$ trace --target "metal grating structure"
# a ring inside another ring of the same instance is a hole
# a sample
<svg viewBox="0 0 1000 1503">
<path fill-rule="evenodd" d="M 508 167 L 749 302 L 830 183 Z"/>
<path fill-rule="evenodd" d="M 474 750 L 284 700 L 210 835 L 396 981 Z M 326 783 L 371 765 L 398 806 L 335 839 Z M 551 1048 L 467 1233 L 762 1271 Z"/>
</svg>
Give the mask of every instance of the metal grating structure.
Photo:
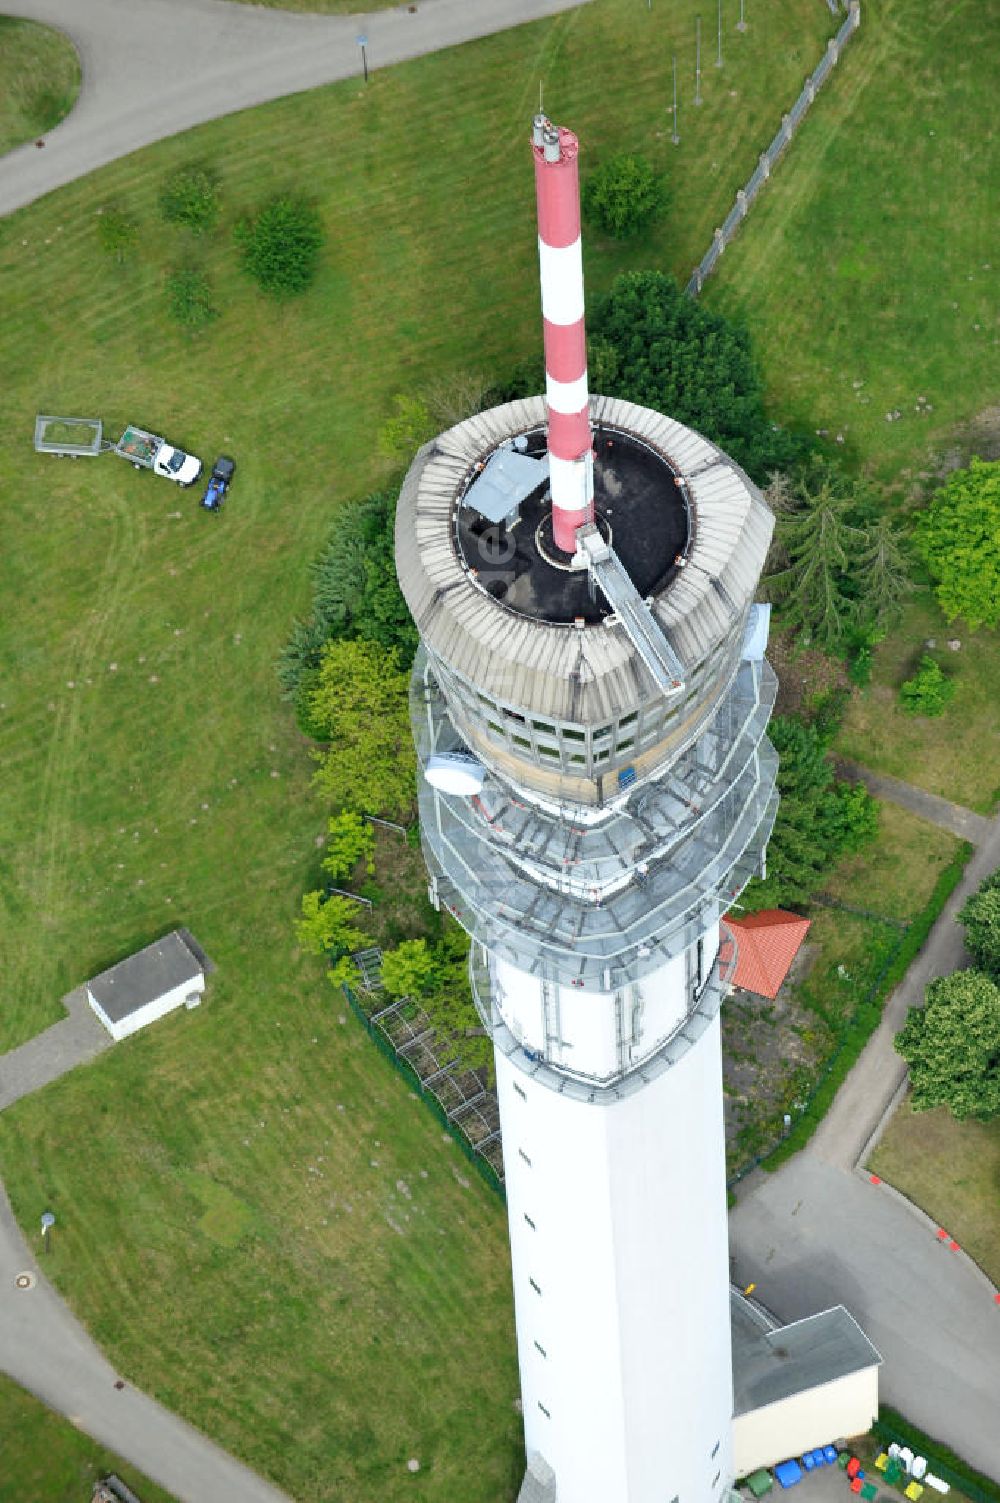
<svg viewBox="0 0 1000 1503">
<path fill-rule="evenodd" d="M 460 1133 L 473 1151 L 488 1163 L 502 1185 L 504 1176 L 499 1107 L 495 1088 L 488 1083 L 482 1073 L 463 1066 L 452 1045 L 413 998 L 403 997 L 368 1013 L 369 1021 L 395 1053 L 416 1075 L 424 1092 L 434 1097 L 450 1125 Z M 362 988 L 370 998 L 382 990 L 380 975 L 381 950 L 374 948 L 352 954 Z M 371 984 L 373 976 L 379 977 L 376 985 Z"/>
</svg>

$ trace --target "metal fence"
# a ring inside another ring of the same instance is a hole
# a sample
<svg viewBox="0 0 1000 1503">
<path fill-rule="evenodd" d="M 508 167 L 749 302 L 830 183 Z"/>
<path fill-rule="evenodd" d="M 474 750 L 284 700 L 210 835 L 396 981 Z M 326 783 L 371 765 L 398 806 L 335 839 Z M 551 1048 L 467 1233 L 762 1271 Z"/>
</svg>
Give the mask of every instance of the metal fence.
<svg viewBox="0 0 1000 1503">
<path fill-rule="evenodd" d="M 443 1124 L 484 1178 L 503 1193 L 504 1172 L 497 1090 L 485 1080 L 485 1072 L 466 1068 L 424 1010 L 410 998 L 390 999 L 385 995 L 381 979 L 381 950 L 373 948 L 352 955 L 358 974 L 358 992 L 346 985 L 343 989 L 348 1003 L 375 1042 L 432 1107 Z"/>
<path fill-rule="evenodd" d="M 848 12 L 835 37 L 831 38 L 820 61 L 806 81 L 792 108 L 782 118 L 781 125 L 744 186 L 737 191 L 735 203 L 722 223 L 715 231 L 712 242 L 695 270 L 685 290 L 689 296 L 696 297 L 755 201 L 815 99 L 817 93 L 837 64 L 842 49 L 860 25 L 860 0 L 850 0 Z"/>
</svg>

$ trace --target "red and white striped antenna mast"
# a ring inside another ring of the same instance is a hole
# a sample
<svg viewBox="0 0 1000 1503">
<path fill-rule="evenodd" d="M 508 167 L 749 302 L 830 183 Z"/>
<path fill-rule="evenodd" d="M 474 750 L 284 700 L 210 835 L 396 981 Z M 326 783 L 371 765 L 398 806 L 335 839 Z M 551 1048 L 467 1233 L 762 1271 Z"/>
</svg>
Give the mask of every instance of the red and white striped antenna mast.
<svg viewBox="0 0 1000 1503">
<path fill-rule="evenodd" d="M 548 416 L 548 448 L 555 546 L 570 556 L 577 552 L 576 529 L 594 521 L 593 438 L 589 419 L 577 136 L 570 130 L 553 125 L 541 111 L 533 119 L 532 140 L 535 173 Z"/>
</svg>

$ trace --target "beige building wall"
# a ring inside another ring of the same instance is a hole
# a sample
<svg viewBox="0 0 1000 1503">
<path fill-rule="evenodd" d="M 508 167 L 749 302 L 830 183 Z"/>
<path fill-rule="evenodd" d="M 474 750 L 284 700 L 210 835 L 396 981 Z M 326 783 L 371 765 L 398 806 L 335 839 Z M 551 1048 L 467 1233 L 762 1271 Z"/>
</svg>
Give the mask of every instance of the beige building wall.
<svg viewBox="0 0 1000 1503">
<path fill-rule="evenodd" d="M 769 1467 L 839 1438 L 867 1432 L 876 1418 L 878 1410 L 878 1368 L 874 1365 L 735 1417 L 733 1423 L 734 1453 L 736 1476 L 743 1477 L 762 1467 Z"/>
</svg>

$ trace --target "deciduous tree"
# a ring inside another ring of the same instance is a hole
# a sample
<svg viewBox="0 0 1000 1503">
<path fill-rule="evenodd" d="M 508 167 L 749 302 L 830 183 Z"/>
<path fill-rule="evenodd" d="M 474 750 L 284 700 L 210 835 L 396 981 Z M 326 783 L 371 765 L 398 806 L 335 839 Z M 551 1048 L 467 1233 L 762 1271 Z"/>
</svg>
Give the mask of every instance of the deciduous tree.
<svg viewBox="0 0 1000 1503">
<path fill-rule="evenodd" d="M 303 895 L 301 916 L 295 923 L 296 939 L 301 948 L 312 954 L 326 954 L 353 950 L 371 943 L 370 936 L 356 926 L 358 907 L 347 899 L 336 895 L 328 898 L 320 891 L 313 891 Z"/>
<path fill-rule="evenodd" d="M 934 498 L 915 530 L 915 543 L 935 582 L 937 599 L 948 620 L 961 616 L 971 627 L 1000 625 L 1000 461 L 987 462 L 974 458 L 968 468 L 955 472 Z"/>
<path fill-rule="evenodd" d="M 668 197 L 664 180 L 657 175 L 648 159 L 639 153 L 621 152 L 611 157 L 592 172 L 582 186 L 582 205 L 584 214 L 601 229 L 615 238 L 622 239 L 636 235 L 645 229 L 666 210 Z"/>
<path fill-rule="evenodd" d="M 406 819 L 411 815 L 414 796 L 414 764 L 408 712 L 408 675 L 401 670 L 396 654 L 372 642 L 333 640 L 324 647 L 308 710 L 329 749 L 317 754 L 319 765 L 313 782 L 337 809 L 359 812 L 379 812 Z"/>
<path fill-rule="evenodd" d="M 958 916 L 965 929 L 965 943 L 977 966 L 1000 983 L 1000 872 L 996 872 L 985 880 L 974 895 L 968 899 Z"/>
<path fill-rule="evenodd" d="M 932 982 L 927 989 L 924 1008 L 911 1008 L 905 1026 L 896 1036 L 895 1047 L 909 1065 L 913 1108 L 919 1110 L 945 1105 L 959 1121 L 971 1117 L 985 1122 L 1000 1113 L 1000 987 L 988 976 L 976 970 L 962 970 Z"/>
<path fill-rule="evenodd" d="M 335 815 L 329 820 L 324 859 L 322 865 L 335 882 L 343 881 L 353 872 L 359 861 L 364 860 L 368 876 L 374 873 L 375 832 L 371 823 L 355 811 L 345 810 Z"/>
<path fill-rule="evenodd" d="M 790 468 L 803 452 L 803 445 L 768 420 L 763 410 L 763 391 L 746 330 L 685 295 L 672 279 L 658 272 L 646 271 L 620 274 L 590 320 L 590 331 L 614 350 L 614 361 L 604 349 L 604 367 L 614 373 L 605 387 L 606 394 L 631 400 L 671 414 L 725 448 L 759 483 L 765 483 L 773 471 Z"/>
</svg>

